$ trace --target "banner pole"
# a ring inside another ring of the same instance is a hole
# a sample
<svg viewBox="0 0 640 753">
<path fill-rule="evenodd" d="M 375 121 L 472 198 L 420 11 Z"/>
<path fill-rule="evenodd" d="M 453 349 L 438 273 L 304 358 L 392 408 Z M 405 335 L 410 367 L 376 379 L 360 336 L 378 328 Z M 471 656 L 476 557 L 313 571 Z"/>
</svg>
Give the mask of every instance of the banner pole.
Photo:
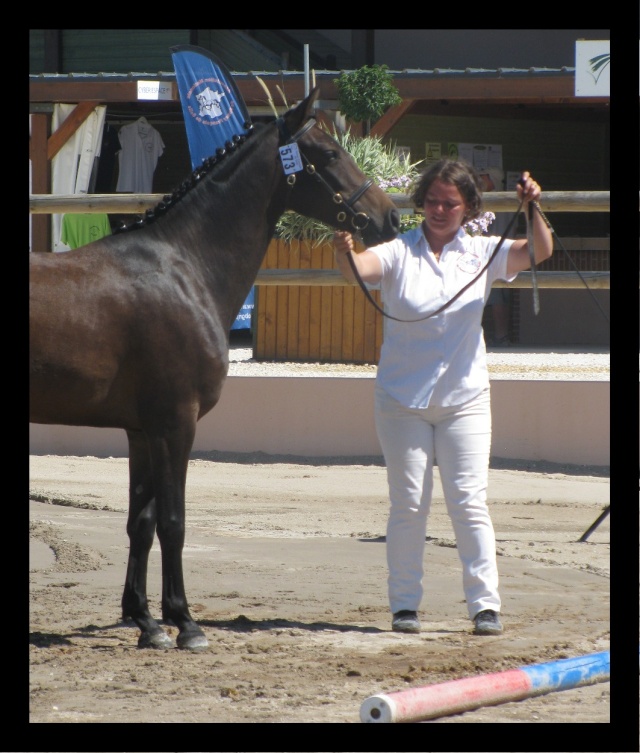
<svg viewBox="0 0 640 753">
<path fill-rule="evenodd" d="M 309 64 L 309 44 L 304 44 L 304 69 L 305 91 L 305 98 L 310 94 L 309 76 L 310 71 Z"/>
</svg>

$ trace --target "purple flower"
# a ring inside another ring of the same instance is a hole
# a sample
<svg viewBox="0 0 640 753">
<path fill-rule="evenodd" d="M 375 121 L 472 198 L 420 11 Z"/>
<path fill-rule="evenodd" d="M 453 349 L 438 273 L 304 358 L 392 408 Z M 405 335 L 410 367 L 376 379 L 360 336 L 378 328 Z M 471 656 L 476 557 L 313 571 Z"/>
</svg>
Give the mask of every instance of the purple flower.
<svg viewBox="0 0 640 753">
<path fill-rule="evenodd" d="M 411 184 L 411 178 L 407 176 L 400 176 L 389 179 L 378 179 L 377 183 L 383 191 L 400 192 L 404 192 Z"/>
<path fill-rule="evenodd" d="M 489 226 L 495 219 L 495 214 L 492 212 L 486 212 L 478 217 L 468 222 L 463 225 L 464 230 L 471 236 L 477 236 L 487 232 Z"/>
</svg>

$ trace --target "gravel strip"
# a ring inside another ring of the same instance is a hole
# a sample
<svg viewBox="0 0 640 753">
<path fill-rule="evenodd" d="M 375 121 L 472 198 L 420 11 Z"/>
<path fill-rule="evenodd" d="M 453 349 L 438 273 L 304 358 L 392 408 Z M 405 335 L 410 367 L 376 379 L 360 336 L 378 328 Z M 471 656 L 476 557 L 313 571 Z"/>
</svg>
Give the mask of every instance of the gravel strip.
<svg viewBox="0 0 640 753">
<path fill-rule="evenodd" d="M 488 350 L 487 356 L 490 379 L 522 380 L 605 381 L 610 381 L 610 357 L 608 349 L 595 349 L 587 352 L 577 349 L 536 349 L 532 350 L 500 349 Z M 231 344 L 229 376 L 285 376 L 312 377 L 332 375 L 339 377 L 375 377 L 376 365 L 313 362 L 305 363 L 278 361 L 254 361 L 252 348 Z"/>
</svg>

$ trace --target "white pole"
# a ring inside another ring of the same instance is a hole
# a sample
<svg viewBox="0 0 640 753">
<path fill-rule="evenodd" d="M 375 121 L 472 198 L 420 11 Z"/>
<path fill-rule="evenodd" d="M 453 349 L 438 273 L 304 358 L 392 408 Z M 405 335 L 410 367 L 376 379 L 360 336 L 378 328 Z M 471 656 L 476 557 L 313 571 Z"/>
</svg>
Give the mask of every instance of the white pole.
<svg viewBox="0 0 640 753">
<path fill-rule="evenodd" d="M 309 95 L 310 90 L 309 83 L 309 44 L 304 44 L 304 64 L 305 86 L 305 97 Z"/>
</svg>

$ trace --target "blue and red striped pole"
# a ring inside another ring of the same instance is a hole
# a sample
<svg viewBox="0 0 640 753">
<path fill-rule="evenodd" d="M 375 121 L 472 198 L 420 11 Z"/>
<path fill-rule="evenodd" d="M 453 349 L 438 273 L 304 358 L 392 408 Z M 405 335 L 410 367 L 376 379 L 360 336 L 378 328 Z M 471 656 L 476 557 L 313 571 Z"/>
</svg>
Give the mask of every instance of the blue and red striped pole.
<svg viewBox="0 0 640 753">
<path fill-rule="evenodd" d="M 360 710 L 361 723 L 417 722 L 472 710 L 485 706 L 520 700 L 538 695 L 610 680 L 610 651 L 598 653 L 546 663 L 527 666 L 512 670 L 456 680 L 429 686 L 371 696 L 364 701 Z"/>
</svg>

